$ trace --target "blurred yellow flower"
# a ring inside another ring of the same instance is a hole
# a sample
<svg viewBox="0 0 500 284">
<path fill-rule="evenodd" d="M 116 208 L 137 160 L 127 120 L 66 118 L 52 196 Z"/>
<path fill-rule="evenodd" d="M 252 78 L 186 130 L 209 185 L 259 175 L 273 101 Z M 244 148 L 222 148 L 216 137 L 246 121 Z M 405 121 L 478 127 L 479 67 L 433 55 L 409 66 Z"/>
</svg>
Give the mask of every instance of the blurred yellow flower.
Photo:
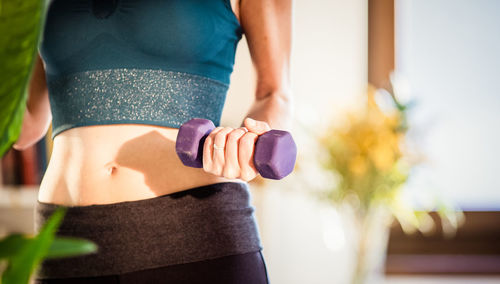
<svg viewBox="0 0 500 284">
<path fill-rule="evenodd" d="M 365 158 L 360 155 L 358 155 L 349 160 L 349 170 L 356 176 L 361 176 L 366 173 L 367 167 Z"/>
<path fill-rule="evenodd" d="M 328 169 L 337 172 L 341 178 L 341 182 L 336 186 L 337 194 L 333 195 L 341 200 L 350 194 L 355 194 L 365 206 L 370 206 L 371 202 L 387 199 L 406 181 L 408 174 L 407 167 L 398 167 L 396 163 L 403 163 L 404 154 L 401 148 L 404 141 L 404 113 L 398 108 L 388 111 L 382 111 L 377 104 L 375 98 L 377 94 L 375 88 L 368 88 L 366 104 L 359 110 L 346 113 L 346 124 L 332 126 L 320 140 L 321 145 L 326 148 L 328 155 L 324 164 Z"/>
</svg>

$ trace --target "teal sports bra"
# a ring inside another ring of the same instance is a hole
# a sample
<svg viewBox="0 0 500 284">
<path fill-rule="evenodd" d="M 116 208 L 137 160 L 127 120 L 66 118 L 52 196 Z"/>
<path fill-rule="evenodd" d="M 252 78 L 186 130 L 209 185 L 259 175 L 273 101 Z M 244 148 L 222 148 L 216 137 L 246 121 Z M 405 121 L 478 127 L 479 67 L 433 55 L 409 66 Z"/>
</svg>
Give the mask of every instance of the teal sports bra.
<svg viewBox="0 0 500 284">
<path fill-rule="evenodd" d="M 244 32 L 232 10 L 229 0 L 54 0 L 49 3 L 39 51 L 44 62 L 52 116 L 52 138 L 64 130 L 80 126 L 127 123 L 156 125 L 177 128 L 189 119 L 196 117 L 210 119 L 216 125 L 220 125 L 220 119 L 232 73 L 237 45 Z"/>
</svg>

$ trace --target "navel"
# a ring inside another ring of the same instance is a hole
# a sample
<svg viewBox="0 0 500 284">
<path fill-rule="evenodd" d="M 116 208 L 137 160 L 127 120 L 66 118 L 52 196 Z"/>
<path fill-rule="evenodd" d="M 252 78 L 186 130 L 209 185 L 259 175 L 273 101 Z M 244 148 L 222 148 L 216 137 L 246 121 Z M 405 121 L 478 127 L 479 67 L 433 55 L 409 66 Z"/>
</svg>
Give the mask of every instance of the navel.
<svg viewBox="0 0 500 284">
<path fill-rule="evenodd" d="M 116 162 L 112 161 L 104 165 L 106 173 L 109 176 L 115 175 L 117 173 L 118 167 L 115 163 Z"/>
</svg>

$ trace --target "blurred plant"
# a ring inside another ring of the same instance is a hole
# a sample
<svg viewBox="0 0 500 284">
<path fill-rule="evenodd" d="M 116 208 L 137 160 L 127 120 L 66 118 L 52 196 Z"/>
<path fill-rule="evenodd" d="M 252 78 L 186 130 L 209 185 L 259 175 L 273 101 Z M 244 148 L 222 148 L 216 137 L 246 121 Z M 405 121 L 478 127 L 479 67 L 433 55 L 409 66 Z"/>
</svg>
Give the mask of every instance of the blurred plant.
<svg viewBox="0 0 500 284">
<path fill-rule="evenodd" d="M 330 174 L 331 178 L 318 184 L 320 199 L 334 203 L 336 207 L 352 216 L 350 223 L 354 226 L 358 237 L 354 240 L 356 251 L 356 263 L 352 283 L 373 283 L 376 279 L 369 277 L 380 272 L 385 258 L 389 226 L 392 222 L 392 216 L 397 219 L 406 233 L 412 233 L 418 230 L 425 234 L 435 230 L 434 221 L 427 210 L 434 210 L 438 211 L 445 236 L 452 236 L 463 219 L 462 212 L 440 200 L 436 199 L 433 208 L 421 209 L 417 210 L 404 199 L 403 186 L 408 180 L 412 169 L 424 160 L 424 156 L 415 149 L 408 146 L 408 112 L 414 105 L 414 101 L 402 102 L 398 100 L 397 93 L 393 88 L 395 76 L 391 76 L 392 84 L 388 91 L 369 86 L 365 98 L 365 102 L 356 110 L 351 110 L 344 116 L 345 122 L 327 127 L 318 138 L 318 150 L 321 169 Z M 305 173 L 304 177 L 311 174 L 310 170 L 302 169 Z M 307 159 L 299 159 L 299 172 L 301 167 L 301 161 Z"/>
<path fill-rule="evenodd" d="M 45 10 L 50 1 L 42 0 L 20 0 L 4 1 L 0 0 L 0 76 L 2 80 L 0 86 L 0 158 L 7 151 L 18 138 L 21 130 L 28 94 L 29 84 L 45 18 Z M 28 282 L 42 260 L 46 258 L 55 258 L 68 257 L 95 252 L 97 248 L 93 242 L 79 238 L 55 237 L 56 232 L 65 213 L 65 208 L 58 208 L 44 225 L 37 236 L 32 237 L 19 234 L 11 234 L 0 240 L 0 269 L 1 275 L 0 282 L 20 284 Z"/>
<path fill-rule="evenodd" d="M 375 90 L 371 87 L 368 92 L 366 107 L 360 112 L 347 114 L 348 122 L 340 127 L 332 128 L 319 140 L 326 149 L 328 153 L 322 165 L 327 169 L 337 172 L 341 178 L 335 189 L 330 191 L 328 198 L 336 202 L 345 201 L 347 197 L 355 197 L 359 203 L 359 210 L 361 214 L 365 214 L 373 203 L 386 202 L 391 203 L 397 190 L 408 179 L 409 166 L 407 162 L 402 159 L 403 154 L 400 148 L 400 144 L 407 126 L 403 107 L 400 111 L 396 111 L 387 114 L 382 112 L 375 102 Z"/>
<path fill-rule="evenodd" d="M 0 283 L 8 284 L 10 283 L 21 284 L 28 283 L 32 274 L 36 272 L 39 265 L 44 259 L 60 258 L 76 256 L 95 252 L 98 248 L 93 242 L 79 238 L 61 237 L 55 237 L 55 234 L 64 216 L 66 209 L 60 206 L 52 215 L 43 226 L 37 236 L 32 237 L 19 234 L 13 234 L 9 235 L 0 241 L 0 261 L 6 262 L 6 268 L 1 277 Z"/>
<path fill-rule="evenodd" d="M 394 90 L 376 90 L 373 86 L 369 86 L 367 91 L 366 102 L 360 110 L 347 113 L 345 124 L 332 126 L 320 137 L 319 141 L 323 151 L 321 164 L 326 170 L 334 173 L 338 179 L 338 183 L 330 184 L 331 188 L 323 192 L 325 198 L 337 204 L 349 203 L 360 217 L 367 216 L 372 208 L 381 206 L 387 209 L 400 223 L 405 232 L 410 233 L 418 229 L 425 233 L 434 226 L 428 222 L 433 222 L 427 211 L 416 210 L 404 200 L 401 189 L 408 179 L 412 168 L 424 160 L 423 155 L 406 147 L 408 126 L 407 112 L 414 104 L 413 100 L 403 105 L 397 98 Z M 436 200 L 435 208 L 446 222 L 442 222 L 445 227 L 443 231 L 452 234 L 460 222 L 461 214 L 443 202 Z"/>
<path fill-rule="evenodd" d="M 6 1 L 0 0 L 0 76 L 1 80 L 0 89 L 0 157 L 2 157 L 6 152 L 19 137 L 21 130 L 24 113 L 26 109 L 26 103 L 28 95 L 28 87 L 35 60 L 43 26 L 46 7 L 49 1 L 41 0 L 12 0 Z"/>
</svg>

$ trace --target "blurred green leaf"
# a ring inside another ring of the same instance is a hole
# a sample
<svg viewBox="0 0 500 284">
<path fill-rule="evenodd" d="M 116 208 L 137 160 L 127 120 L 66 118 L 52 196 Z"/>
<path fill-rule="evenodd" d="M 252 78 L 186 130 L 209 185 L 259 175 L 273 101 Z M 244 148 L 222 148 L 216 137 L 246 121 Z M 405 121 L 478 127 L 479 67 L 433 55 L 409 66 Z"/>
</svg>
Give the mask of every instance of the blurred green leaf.
<svg viewBox="0 0 500 284">
<path fill-rule="evenodd" d="M 97 251 L 97 246 L 92 242 L 88 241 L 84 239 L 76 238 L 63 237 L 59 237 L 54 240 L 46 257 L 47 258 L 56 258 L 76 256 L 78 255 L 92 253 Z"/>
<path fill-rule="evenodd" d="M 28 244 L 31 240 L 25 237 L 21 234 L 13 234 L 8 236 L 1 240 L 0 241 L 0 259 L 4 258 L 8 258 L 14 255 L 19 252 L 22 248 Z"/>
<path fill-rule="evenodd" d="M 23 245 L 22 248 L 18 249 L 16 254 L 9 257 L 8 265 L 2 277 L 2 282 L 5 284 L 13 283 L 18 284 L 28 283 L 30 277 L 43 258 L 47 255 L 54 239 L 56 231 L 62 220 L 66 211 L 66 208 L 60 206 L 53 214 L 44 225 L 36 237 Z"/>
<path fill-rule="evenodd" d="M 0 259 L 5 258 L 7 261 L 7 268 L 2 278 L 3 283 L 28 283 L 30 277 L 43 259 L 69 257 L 96 252 L 97 250 L 97 245 L 90 241 L 81 238 L 63 237 L 55 237 L 55 234 L 65 213 L 66 208 L 59 208 L 49 219 L 36 237 L 29 237 L 19 234 L 13 234 L 6 237 L 0 241 Z"/>
<path fill-rule="evenodd" d="M 10 235 L 0 241 L 0 259 L 7 259 L 7 268 L 2 278 L 3 283 L 28 283 L 30 277 L 43 259 L 69 257 L 96 252 L 98 247 L 93 242 L 78 238 L 60 237 L 54 237 L 64 215 L 66 208 L 59 208 L 50 218 L 37 236 L 32 238 L 17 234 Z"/>
<path fill-rule="evenodd" d="M 38 50 L 38 45 L 40 41 L 41 31 L 43 29 L 45 10 L 46 4 L 44 0 L 12 0 L 6 1 L 0 0 L 0 76 L 1 80 L 0 89 L 0 158 L 10 148 L 19 137 L 21 131 L 23 118 L 26 107 L 26 102 L 28 95 L 28 89 L 33 67 Z"/>
</svg>

